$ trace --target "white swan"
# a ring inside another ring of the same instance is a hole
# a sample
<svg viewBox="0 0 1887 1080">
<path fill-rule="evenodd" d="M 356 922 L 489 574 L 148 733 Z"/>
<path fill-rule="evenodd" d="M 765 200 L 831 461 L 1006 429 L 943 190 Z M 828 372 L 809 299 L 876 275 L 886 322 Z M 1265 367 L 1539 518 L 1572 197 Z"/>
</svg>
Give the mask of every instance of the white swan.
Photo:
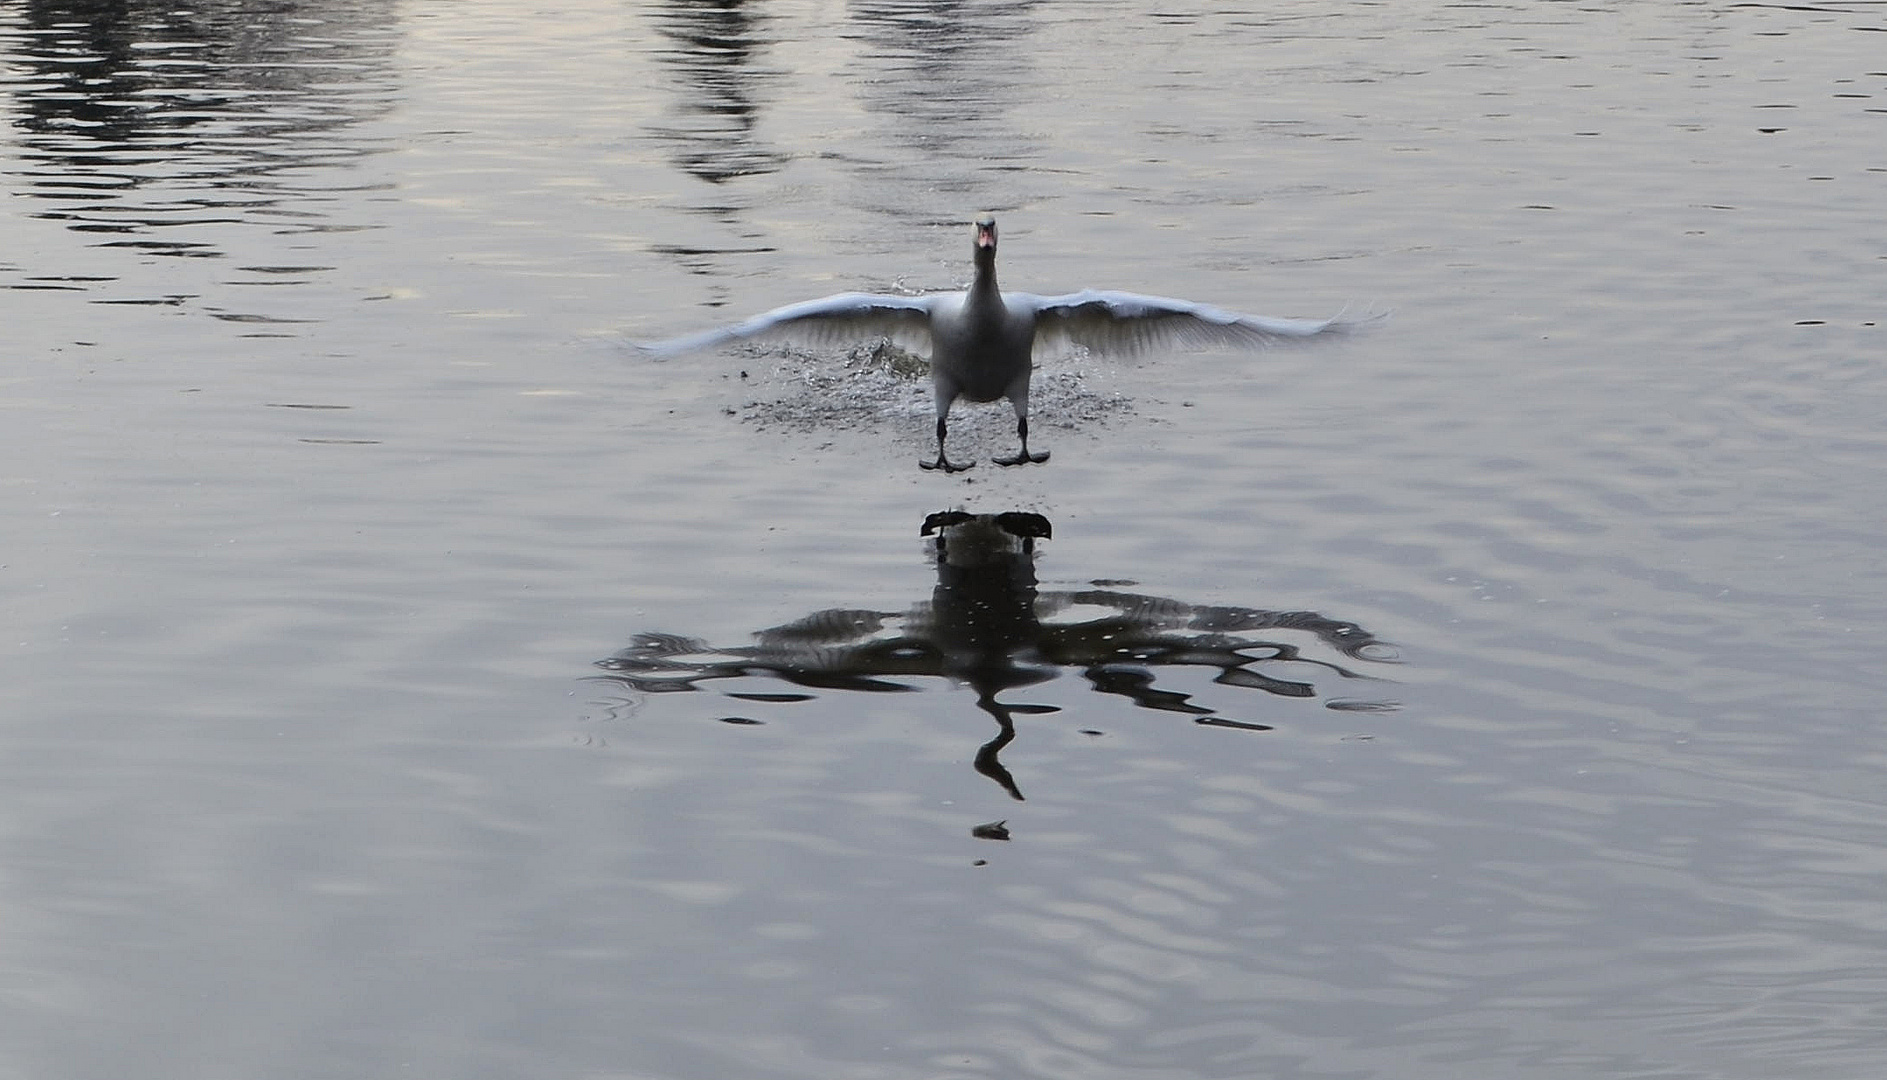
<svg viewBox="0 0 1887 1080">
<path fill-rule="evenodd" d="M 1283 341 L 1346 331 L 1360 322 L 1337 318 L 1314 320 L 1245 315 L 1194 302 L 1116 291 L 1088 290 L 1057 296 L 999 292 L 994 271 L 998 235 L 994 218 L 986 215 L 975 221 L 975 279 L 966 292 L 907 297 L 852 292 L 784 306 L 717 330 L 640 346 L 645 353 L 663 358 L 736 340 L 769 339 L 824 347 L 883 337 L 930 360 L 936 403 L 937 459 L 920 465 L 953 473 L 973 466 L 948 462 L 944 448 L 948 412 L 958 396 L 980 403 L 1007 397 L 1016 413 L 1020 450 L 1012 457 L 993 459 L 1000 465 L 1046 462 L 1049 452 L 1028 450 L 1028 397 L 1035 349 L 1075 344 L 1096 353 L 1131 354 L 1161 347 L 1257 349 Z"/>
</svg>

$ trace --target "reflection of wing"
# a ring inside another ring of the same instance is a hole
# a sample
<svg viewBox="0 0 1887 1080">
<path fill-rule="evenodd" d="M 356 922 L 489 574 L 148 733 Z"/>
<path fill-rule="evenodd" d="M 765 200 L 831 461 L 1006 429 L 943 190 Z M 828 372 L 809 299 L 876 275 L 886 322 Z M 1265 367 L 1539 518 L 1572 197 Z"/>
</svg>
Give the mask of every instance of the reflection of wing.
<svg viewBox="0 0 1887 1080">
<path fill-rule="evenodd" d="M 861 691 L 910 691 L 917 688 L 884 676 L 935 676 L 944 672 L 940 654 L 926 639 L 880 634 L 884 620 L 896 617 L 865 611 L 838 610 L 818 613 L 757 635 L 758 645 L 720 649 L 697 639 L 658 633 L 637 634 L 631 646 L 595 664 L 609 673 L 599 677 L 651 694 L 702 690 L 702 683 L 769 675 L 800 686 Z M 746 700 L 805 700 L 797 696 L 729 692 Z"/>
<path fill-rule="evenodd" d="M 1153 641 L 1162 630 L 1221 635 L 1235 632 L 1261 630 L 1290 630 L 1308 633 L 1349 657 L 1380 662 L 1397 662 L 1396 649 L 1352 622 L 1332 619 L 1311 611 L 1278 611 L 1225 606 L 1191 605 L 1171 599 L 1107 590 L 1086 590 L 1064 593 L 1042 593 L 1037 605 L 1051 604 L 1056 611 L 1076 606 L 1105 608 L 1117 613 L 1118 618 L 1135 640 Z M 1210 644 L 1220 647 L 1249 647 L 1261 644 L 1223 637 L 1211 639 Z M 1061 624 L 1073 631 L 1090 624 Z M 1194 639 L 1204 645 L 1206 638 Z M 1282 646 L 1294 654 L 1295 648 Z"/>
<path fill-rule="evenodd" d="M 728 676 L 719 673 L 719 664 L 698 660 L 682 660 L 677 658 L 720 654 L 719 650 L 698 639 L 664 633 L 647 632 L 636 634 L 630 646 L 595 665 L 613 673 L 606 677 L 646 693 L 682 692 L 695 690 L 697 679 Z"/>
<path fill-rule="evenodd" d="M 801 685 L 867 691 L 910 691 L 916 687 L 878 677 L 939 674 L 940 666 L 935 650 L 929 642 L 903 635 L 894 624 L 902 618 L 898 614 L 855 609 L 827 609 L 757 633 L 755 647 L 725 650 L 745 657 L 743 672 L 766 671 Z"/>
<path fill-rule="evenodd" d="M 758 632 L 756 636 L 763 644 L 780 646 L 834 644 L 869 638 L 882 630 L 886 619 L 897 617 L 892 614 L 865 610 L 829 609 L 808 615 L 787 624 Z"/>
<path fill-rule="evenodd" d="M 1078 346 L 1097 352 L 1127 355 L 1163 348 L 1212 349 L 1258 349 L 1291 340 L 1352 330 L 1376 319 L 1290 319 L 1242 314 L 1195 302 L 1118 291 L 1088 290 L 1049 298 L 1030 294 L 1006 294 L 1011 305 L 1032 307 L 1036 314 L 1036 346 Z"/>
<path fill-rule="evenodd" d="M 914 353 L 928 357 L 930 349 L 929 327 L 933 296 L 912 297 L 858 293 L 846 293 L 780 307 L 726 327 L 684 337 L 637 346 L 645 353 L 660 360 L 736 340 L 767 340 L 817 347 L 828 347 L 886 338 Z"/>
</svg>

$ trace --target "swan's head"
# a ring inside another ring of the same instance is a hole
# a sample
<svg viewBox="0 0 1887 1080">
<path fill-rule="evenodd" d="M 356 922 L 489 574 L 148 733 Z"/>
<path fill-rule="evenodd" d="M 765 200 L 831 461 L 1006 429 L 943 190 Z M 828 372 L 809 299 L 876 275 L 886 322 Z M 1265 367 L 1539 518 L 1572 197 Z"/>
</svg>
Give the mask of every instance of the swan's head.
<svg viewBox="0 0 1887 1080">
<path fill-rule="evenodd" d="M 996 223 L 993 215 L 984 214 L 975 221 L 975 248 L 979 256 L 985 251 L 993 253 L 997 246 L 997 232 Z"/>
</svg>

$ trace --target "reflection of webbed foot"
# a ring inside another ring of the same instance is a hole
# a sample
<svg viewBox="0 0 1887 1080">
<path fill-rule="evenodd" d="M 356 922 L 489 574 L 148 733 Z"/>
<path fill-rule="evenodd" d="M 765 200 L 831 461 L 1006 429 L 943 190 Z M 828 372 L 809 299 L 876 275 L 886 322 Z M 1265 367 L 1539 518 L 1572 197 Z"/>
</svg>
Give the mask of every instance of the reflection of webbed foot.
<svg viewBox="0 0 1887 1080">
<path fill-rule="evenodd" d="M 961 510 L 935 512 L 928 515 L 923 523 L 920 536 L 929 536 L 932 532 L 958 525 L 973 519 L 973 515 Z"/>
<path fill-rule="evenodd" d="M 935 461 L 920 461 L 920 467 L 928 471 L 942 471 L 948 473 L 952 473 L 964 471 L 974 467 L 974 463 L 960 464 L 950 463 L 941 451 Z"/>
<path fill-rule="evenodd" d="M 1042 463 L 1048 461 L 1051 452 L 1043 451 L 1031 453 L 1024 448 L 1012 457 L 997 457 L 992 459 L 996 464 L 1004 466 L 1014 466 L 1029 463 Z"/>
</svg>

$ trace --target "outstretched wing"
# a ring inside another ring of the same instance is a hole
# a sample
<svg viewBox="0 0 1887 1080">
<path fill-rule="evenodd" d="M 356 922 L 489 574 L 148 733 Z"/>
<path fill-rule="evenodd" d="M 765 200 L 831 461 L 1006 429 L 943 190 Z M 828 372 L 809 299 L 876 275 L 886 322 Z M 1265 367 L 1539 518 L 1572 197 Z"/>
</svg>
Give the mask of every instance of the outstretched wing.
<svg viewBox="0 0 1887 1080">
<path fill-rule="evenodd" d="M 924 296 L 909 297 L 859 293 L 845 293 L 776 308 L 733 325 L 693 335 L 637 346 L 643 353 L 662 359 L 738 340 L 767 340 L 813 347 L 828 347 L 887 337 L 902 348 L 927 357 L 930 350 L 929 321 L 933 297 Z"/>
<path fill-rule="evenodd" d="M 1380 318 L 1291 319 L 1243 314 L 1184 300 L 1105 290 L 1085 290 L 1078 293 L 1049 297 L 1010 293 L 1009 301 L 1031 303 L 1036 311 L 1036 347 L 1081 346 L 1093 352 L 1127 355 L 1163 348 L 1210 349 L 1257 349 L 1292 340 L 1346 332 Z"/>
</svg>

